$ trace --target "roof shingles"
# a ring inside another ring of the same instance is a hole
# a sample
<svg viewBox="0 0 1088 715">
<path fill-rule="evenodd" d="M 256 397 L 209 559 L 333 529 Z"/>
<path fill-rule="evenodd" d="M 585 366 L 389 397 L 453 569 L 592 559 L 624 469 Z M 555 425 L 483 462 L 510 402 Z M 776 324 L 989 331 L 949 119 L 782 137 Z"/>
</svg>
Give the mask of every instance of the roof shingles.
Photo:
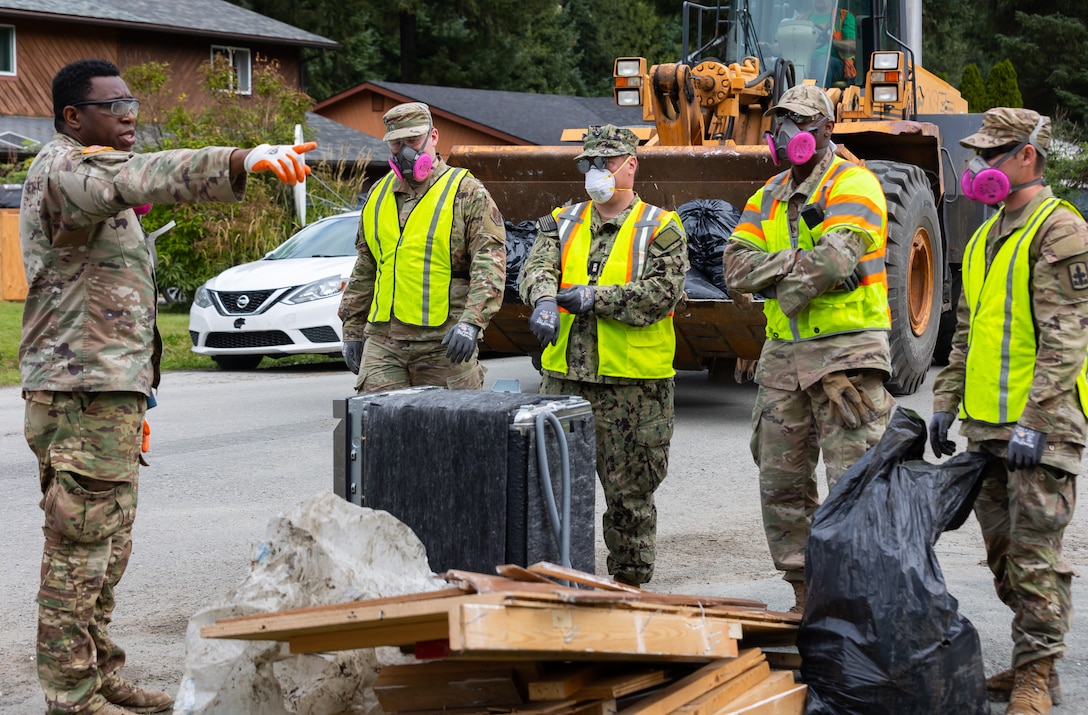
<svg viewBox="0 0 1088 715">
<path fill-rule="evenodd" d="M 232 4 L 223 0 L 177 0 L 170 2 L 159 0 L 0 0 L 0 14 L 6 9 L 23 13 L 41 13 L 83 20 L 91 18 L 107 23 L 136 24 L 176 31 L 254 38 L 260 38 L 271 43 L 330 48 L 337 48 L 338 44 L 326 38 Z"/>
</svg>

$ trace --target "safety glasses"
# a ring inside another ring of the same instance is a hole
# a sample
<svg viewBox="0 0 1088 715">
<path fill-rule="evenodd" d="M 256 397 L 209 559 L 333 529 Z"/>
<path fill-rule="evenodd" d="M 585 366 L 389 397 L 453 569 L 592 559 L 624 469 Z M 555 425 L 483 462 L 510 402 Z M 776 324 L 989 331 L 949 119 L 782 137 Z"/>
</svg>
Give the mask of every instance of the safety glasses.
<svg viewBox="0 0 1088 715">
<path fill-rule="evenodd" d="M 604 171 L 608 171 L 608 162 L 613 157 L 596 156 L 592 157 L 587 157 L 576 159 L 576 166 L 579 172 L 585 174 L 592 168 Z"/>
<path fill-rule="evenodd" d="M 138 116 L 139 110 L 139 100 L 134 98 L 122 98 L 124 99 L 102 100 L 90 100 L 73 103 L 69 106 L 75 107 L 96 105 L 102 107 L 110 114 L 116 117 L 124 117 L 130 114 L 134 117 Z"/>
<path fill-rule="evenodd" d="M 801 125 L 813 122 L 820 118 L 820 115 L 814 115 L 810 116 L 802 115 L 792 111 L 787 111 L 779 114 L 778 116 L 783 119 L 788 119 L 798 125 Z"/>
<path fill-rule="evenodd" d="M 976 149 L 976 154 L 984 160 L 988 162 L 998 157 L 1009 153 L 1019 148 L 1021 144 L 1008 144 L 1003 146 L 980 149 Z"/>
</svg>

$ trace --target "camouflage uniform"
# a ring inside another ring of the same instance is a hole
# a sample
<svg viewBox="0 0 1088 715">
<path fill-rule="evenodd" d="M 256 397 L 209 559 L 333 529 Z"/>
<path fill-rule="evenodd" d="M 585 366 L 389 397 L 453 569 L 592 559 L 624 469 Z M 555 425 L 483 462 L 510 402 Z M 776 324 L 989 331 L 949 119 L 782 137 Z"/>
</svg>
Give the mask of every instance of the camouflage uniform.
<svg viewBox="0 0 1088 715">
<path fill-rule="evenodd" d="M 116 680 L 126 654 L 107 634 L 114 607 L 114 588 L 125 571 L 131 548 L 131 529 L 136 511 L 141 431 L 148 396 L 157 382 L 161 345 L 155 328 L 156 294 L 151 253 L 132 207 L 152 203 L 241 200 L 245 176 L 232 184 L 229 174 L 229 147 L 132 155 L 105 147 L 86 147 L 60 133 L 35 157 L 25 182 L 20 215 L 20 236 L 29 289 L 24 309 L 20 364 L 25 405 L 25 436 L 39 463 L 45 541 L 39 594 L 38 672 L 51 713 L 95 712 L 106 704 L 101 688 Z"/>
<path fill-rule="evenodd" d="M 982 531 L 998 597 L 1013 610 L 1013 666 L 1019 668 L 1035 660 L 1065 653 L 1064 636 L 1072 621 L 1071 579 L 1075 572 L 1062 556 L 1062 534 L 1074 515 L 1077 473 L 1080 469 L 1088 422 L 1081 408 L 1075 383 L 1088 349 L 1088 282 L 1080 278 L 1088 262 L 1088 228 L 1080 217 L 1060 206 L 1043 222 L 1030 246 L 1032 312 L 1036 328 L 1037 351 L 1030 394 L 1019 424 L 1047 435 L 1040 465 L 1030 470 L 1008 470 L 1004 460 L 1015 424 L 994 424 L 968 419 L 961 423 L 960 433 L 968 439 L 968 451 L 984 451 L 1000 458 L 989 464 L 974 510 Z M 957 413 L 965 389 L 965 366 L 971 312 L 962 292 L 957 311 L 957 326 L 948 363 L 934 382 L 934 412 Z M 978 149 L 1023 141 L 1040 117 L 1030 110 L 1000 108 L 987 111 L 982 131 L 963 142 Z M 1015 212 L 1004 210 L 985 240 L 987 267 L 1008 238 L 1025 223 L 1042 202 L 1054 195 L 1046 186 Z M 1048 123 L 1038 135 L 1044 149 L 1050 144 Z"/>
<path fill-rule="evenodd" d="M 407 324 L 392 316 L 388 322 L 368 322 L 374 291 L 377 263 L 367 242 L 365 222 L 361 221 L 356 246 L 359 254 L 339 309 L 345 341 L 365 341 L 356 389 L 360 393 L 376 392 L 418 385 L 436 385 L 454 389 L 480 389 L 483 384 L 485 369 L 475 357 L 463 363 L 455 363 L 447 358 L 443 338 L 460 321 L 484 330 L 501 305 L 505 284 L 506 266 L 504 221 L 495 203 L 481 182 L 469 173 L 460 184 L 455 197 L 451 238 L 451 278 L 448 317 L 441 326 L 427 327 Z M 392 186 L 402 228 L 425 193 L 451 168 L 439 158 L 427 178 L 417 186 L 398 178 Z M 399 107 L 425 106 L 417 102 Z M 408 123 L 418 121 L 414 115 L 407 118 Z M 387 128 L 398 126 L 390 123 L 387 115 Z M 425 121 L 431 122 L 428 110 Z"/>
<path fill-rule="evenodd" d="M 759 470 L 761 502 L 766 536 L 775 567 L 784 572 L 784 579 L 799 585 L 804 581 L 805 547 L 814 512 L 819 504 L 815 471 L 822 451 L 829 490 L 840 476 L 882 436 L 895 401 L 882 385 L 891 370 L 887 331 L 868 330 L 797 341 L 768 338 L 762 349 L 755 376 L 759 388 L 752 416 L 751 452 Z M 774 287 L 776 299 L 790 315 L 802 312 L 810 299 L 850 276 L 867 249 L 869 238 L 852 230 L 842 229 L 822 233 L 808 260 L 799 263 L 791 251 L 765 252 L 732 237 L 723 254 L 725 280 L 730 289 L 743 293 L 756 293 Z M 875 406 L 875 419 L 855 429 L 847 429 L 837 417 L 820 381 L 827 375 L 842 372 L 853 375 Z M 796 245 L 800 209 L 808 202 L 835 156 L 827 150 L 804 181 L 796 185 L 791 172 L 785 184 L 772 181 L 762 197 L 787 204 L 790 235 Z M 748 205 L 738 224 L 760 221 L 761 206 Z M 807 117 L 822 111 L 820 105 L 804 106 Z"/>
<path fill-rule="evenodd" d="M 641 278 L 623 285 L 596 286 L 593 311 L 578 316 L 571 330 L 567 355 L 568 373 L 544 371 L 540 392 L 548 394 L 580 395 L 592 404 L 596 424 L 597 470 L 608 506 L 603 518 L 604 539 L 609 552 L 607 572 L 627 584 L 647 583 L 654 573 L 656 516 L 653 493 L 666 476 L 669 446 L 674 426 L 674 379 L 641 379 L 598 375 L 597 317 L 606 317 L 629 325 L 644 326 L 666 319 L 680 299 L 689 264 L 683 227 L 676 221 L 667 222 L 649 246 L 649 262 Z M 539 298 L 556 296 L 560 281 L 560 249 L 557 229 L 540 231 L 520 274 L 520 295 L 527 304 L 534 305 Z M 605 262 L 620 229 L 638 199 L 607 222 L 593 207 L 590 226 L 593 238 L 589 260 Z M 625 150 L 634 155 L 635 142 Z"/>
</svg>

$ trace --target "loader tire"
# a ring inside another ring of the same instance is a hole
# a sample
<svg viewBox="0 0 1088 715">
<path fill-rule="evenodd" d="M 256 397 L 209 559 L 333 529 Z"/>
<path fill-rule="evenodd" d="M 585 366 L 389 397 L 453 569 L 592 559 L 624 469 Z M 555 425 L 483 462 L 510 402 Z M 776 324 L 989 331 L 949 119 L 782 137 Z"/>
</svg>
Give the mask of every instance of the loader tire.
<svg viewBox="0 0 1088 715">
<path fill-rule="evenodd" d="M 892 315 L 890 339 L 892 375 L 886 387 L 894 395 L 910 395 L 921 386 L 931 365 L 940 328 L 944 276 L 943 263 L 943 242 L 934 196 L 924 171 L 917 166 L 896 162 L 872 160 L 865 164 L 880 180 L 887 199 L 888 213 L 888 239 L 885 259 L 888 283 L 888 297 Z"/>
</svg>

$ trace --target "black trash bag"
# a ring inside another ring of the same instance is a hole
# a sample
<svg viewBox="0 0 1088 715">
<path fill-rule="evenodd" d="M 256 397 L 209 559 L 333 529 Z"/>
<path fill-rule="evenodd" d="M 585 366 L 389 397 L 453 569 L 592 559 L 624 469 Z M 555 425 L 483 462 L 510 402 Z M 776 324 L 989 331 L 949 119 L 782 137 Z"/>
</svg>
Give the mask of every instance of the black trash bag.
<svg viewBox="0 0 1088 715">
<path fill-rule="evenodd" d="M 727 201 L 719 199 L 695 199 L 680 205 L 678 212 L 687 237 L 690 263 L 708 277 L 713 285 L 723 291 L 727 290 L 723 272 L 722 255 L 727 242 L 740 218 L 740 212 Z"/>
<path fill-rule="evenodd" d="M 710 281 L 704 273 L 695 267 L 690 267 L 685 276 L 685 285 L 684 290 L 688 299 L 701 300 L 725 300 L 729 297 Z"/>
<path fill-rule="evenodd" d="M 958 529 L 970 514 L 988 457 L 979 453 L 960 453 L 939 466 L 921 460 L 927 436 L 926 423 L 913 411 L 898 408 L 881 440 L 841 477 L 825 502 L 817 509 L 806 548 L 806 601 L 797 643 L 802 660 L 801 677 L 809 687 L 805 715 L 936 713 L 989 715 L 980 640 L 974 626 L 958 612 L 958 601 L 948 593 L 933 547 L 943 531 Z"/>
<path fill-rule="evenodd" d="M 515 224 L 509 221 L 505 221 L 506 239 L 506 276 L 503 302 L 510 303 L 522 303 L 518 291 L 518 283 L 522 266 L 529 255 L 534 241 L 538 232 L 535 221 L 525 221 Z"/>
</svg>

